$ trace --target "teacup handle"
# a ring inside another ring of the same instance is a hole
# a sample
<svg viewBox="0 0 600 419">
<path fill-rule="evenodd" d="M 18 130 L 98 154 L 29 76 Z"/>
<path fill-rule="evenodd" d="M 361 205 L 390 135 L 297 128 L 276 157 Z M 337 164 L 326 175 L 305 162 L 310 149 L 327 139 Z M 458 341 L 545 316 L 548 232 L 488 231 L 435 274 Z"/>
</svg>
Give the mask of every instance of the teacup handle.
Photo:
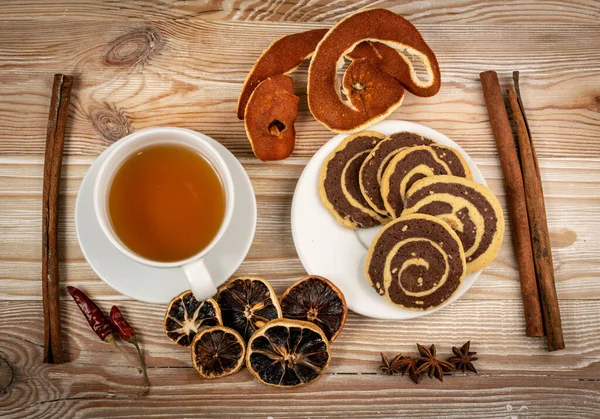
<svg viewBox="0 0 600 419">
<path fill-rule="evenodd" d="M 198 301 L 203 301 L 214 296 L 218 292 L 211 275 L 202 258 L 182 266 L 182 268 L 190 285 L 190 288 Z"/>
</svg>

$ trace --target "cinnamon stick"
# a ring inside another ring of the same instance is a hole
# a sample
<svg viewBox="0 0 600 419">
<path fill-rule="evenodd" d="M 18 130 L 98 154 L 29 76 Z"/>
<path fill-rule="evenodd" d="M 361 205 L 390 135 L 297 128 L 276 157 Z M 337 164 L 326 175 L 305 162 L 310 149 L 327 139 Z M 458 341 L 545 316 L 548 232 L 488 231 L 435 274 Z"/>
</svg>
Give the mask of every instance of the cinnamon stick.
<svg viewBox="0 0 600 419">
<path fill-rule="evenodd" d="M 508 100 L 516 127 L 527 208 L 527 212 L 534 255 L 534 262 L 540 294 L 544 326 L 547 337 L 547 344 L 549 352 L 565 348 L 563 337 L 560 312 L 555 286 L 551 247 L 545 208 L 543 191 L 537 158 L 531 136 L 526 121 L 523 108 L 511 85 L 508 90 Z M 518 75 L 515 79 L 515 85 L 518 86 Z"/>
<path fill-rule="evenodd" d="M 58 216 L 59 194 L 59 186 L 62 163 L 63 148 L 70 101 L 70 95 L 73 83 L 73 77 L 59 74 L 55 74 L 54 78 L 47 130 L 44 166 L 44 171 L 42 201 L 42 285 L 44 316 L 44 345 L 43 362 L 48 363 L 64 363 L 64 356 L 61 335 L 59 288 Z"/>
<path fill-rule="evenodd" d="M 483 92 L 498 153 L 504 177 L 508 203 L 508 208 L 512 226 L 512 232 L 518 265 L 527 336 L 544 336 L 543 323 L 534 263 L 523 181 L 519 160 L 497 75 L 495 71 L 487 71 L 480 74 Z"/>
</svg>

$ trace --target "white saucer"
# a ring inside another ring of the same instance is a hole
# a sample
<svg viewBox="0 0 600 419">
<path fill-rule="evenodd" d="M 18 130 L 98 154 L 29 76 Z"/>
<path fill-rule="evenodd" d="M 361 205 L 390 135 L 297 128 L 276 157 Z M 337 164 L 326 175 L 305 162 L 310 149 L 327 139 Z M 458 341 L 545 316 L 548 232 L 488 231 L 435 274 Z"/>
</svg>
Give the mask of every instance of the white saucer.
<svg viewBox="0 0 600 419">
<path fill-rule="evenodd" d="M 94 162 L 84 177 L 78 193 L 75 210 L 75 223 L 78 241 L 86 259 L 98 276 L 117 291 L 134 299 L 151 303 L 167 303 L 177 294 L 190 288 L 188 282 L 181 268 L 160 268 L 143 265 L 127 257 L 116 248 L 103 233 L 95 215 L 93 203 L 93 187 L 98 170 L 109 150 L 114 147 L 115 143 L 101 154 Z M 239 267 L 249 251 L 254 236 L 256 225 L 256 202 L 252 185 L 244 169 L 237 159 L 223 145 L 204 135 L 222 156 L 229 168 L 235 185 L 234 208 L 230 224 L 222 238 L 204 259 L 207 267 L 215 280 L 217 286 L 226 281 Z"/>
<path fill-rule="evenodd" d="M 306 166 L 296 186 L 292 204 L 291 220 L 294 243 L 301 262 L 308 273 L 326 277 L 336 284 L 344 294 L 350 309 L 365 316 L 383 319 L 410 319 L 430 314 L 450 304 L 465 294 L 480 274 L 481 270 L 467 275 L 456 293 L 443 305 L 429 311 L 415 311 L 401 308 L 387 301 L 371 287 L 364 273 L 364 263 L 369 245 L 381 227 L 355 230 L 344 229 L 325 208 L 319 196 L 318 181 L 322 165 L 326 158 L 348 135 L 339 133 L 317 151 Z M 461 153 L 470 167 L 475 182 L 486 184 L 480 171 L 473 161 L 460 146 L 441 133 L 425 126 L 410 122 L 388 120 L 376 124 L 368 128 L 386 135 L 402 131 L 413 132 L 432 139 L 440 144 L 452 147 Z"/>
</svg>

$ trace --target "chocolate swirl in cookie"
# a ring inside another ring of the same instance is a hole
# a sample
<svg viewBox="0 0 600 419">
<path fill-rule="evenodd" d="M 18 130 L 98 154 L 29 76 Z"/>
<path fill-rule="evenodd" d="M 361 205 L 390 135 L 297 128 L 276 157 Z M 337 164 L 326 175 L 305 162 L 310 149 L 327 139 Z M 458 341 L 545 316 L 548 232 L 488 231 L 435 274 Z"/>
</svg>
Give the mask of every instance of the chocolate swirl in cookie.
<svg viewBox="0 0 600 419">
<path fill-rule="evenodd" d="M 468 179 L 472 179 L 472 174 L 468 165 L 460 153 L 456 149 L 438 145 L 430 145 L 436 154 L 437 158 L 445 163 L 448 167 L 449 171 L 448 173 L 456 176 Z"/>
<path fill-rule="evenodd" d="M 458 237 L 447 224 L 433 216 L 422 214 L 412 214 L 395 220 L 384 227 L 373 241 L 369 250 L 365 265 L 366 276 L 377 292 L 391 302 L 402 307 L 415 310 L 427 310 L 439 306 L 450 298 L 459 287 L 466 273 L 466 266 L 464 252 Z"/>
<path fill-rule="evenodd" d="M 364 131 L 348 137 L 331 153 L 322 166 L 319 186 L 320 196 L 325 206 L 343 227 L 352 229 L 376 226 L 388 221 L 371 208 L 365 200 L 360 190 L 358 176 L 361 165 L 369 153 L 385 136 L 377 132 L 371 131 Z"/>
<path fill-rule="evenodd" d="M 418 134 L 407 132 L 398 132 L 389 136 L 379 143 L 369 154 L 364 161 L 360 169 L 359 178 L 361 191 L 367 203 L 377 212 L 383 216 L 390 216 L 384 204 L 380 189 L 380 184 L 384 171 L 393 157 L 402 150 L 408 147 L 433 144 L 433 141 Z"/>
<path fill-rule="evenodd" d="M 386 209 L 392 217 L 399 217 L 404 207 L 403 202 L 407 191 L 415 182 L 425 177 L 449 174 L 457 176 L 471 176 L 468 166 L 458 151 L 448 147 L 436 145 L 429 146 L 418 146 L 405 149 L 398 153 L 390 162 L 383 174 L 381 182 L 381 193 Z"/>
<path fill-rule="evenodd" d="M 481 269 L 490 263 L 496 256 L 501 245 L 504 231 L 504 219 L 502 209 L 498 201 L 491 191 L 485 186 L 466 179 L 452 176 L 438 176 L 419 180 L 408 191 L 402 216 L 415 213 L 428 214 L 439 218 L 447 223 L 456 232 L 463 246 L 467 264 L 467 274 Z"/>
</svg>

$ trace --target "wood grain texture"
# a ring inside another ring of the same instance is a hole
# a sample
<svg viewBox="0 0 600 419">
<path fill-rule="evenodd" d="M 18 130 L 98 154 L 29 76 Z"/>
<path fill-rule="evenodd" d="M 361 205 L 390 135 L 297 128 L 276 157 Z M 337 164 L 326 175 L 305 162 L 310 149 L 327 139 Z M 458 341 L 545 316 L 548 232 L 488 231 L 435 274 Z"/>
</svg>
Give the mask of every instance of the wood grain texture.
<svg viewBox="0 0 600 419">
<path fill-rule="evenodd" d="M 556 23 L 597 23 L 600 18 L 600 8 L 595 0 L 507 0 L 478 1 L 470 0 L 437 1 L 385 0 L 339 0 L 335 1 L 319 0 L 286 1 L 280 0 L 255 1 L 251 0 L 197 0 L 189 1 L 167 0 L 130 0 L 126 2 L 111 0 L 61 0 L 48 3 L 43 0 L 3 0 L 2 18 L 12 20 L 30 20 L 32 10 L 43 8 L 43 15 L 38 18 L 52 20 L 75 19 L 137 20 L 141 19 L 164 20 L 200 18 L 210 20 L 268 21 L 335 22 L 353 12 L 375 7 L 387 8 L 401 14 L 415 23 L 498 23 L 507 24 L 535 22 L 539 24 Z"/>
<path fill-rule="evenodd" d="M 101 22 L 96 21 L 36 22 L 37 31 L 31 32 L 31 22 L 3 22 L 0 26 L 0 106 L 0 155 L 43 154 L 43 117 L 47 112 L 52 73 L 59 72 L 78 75 L 72 104 L 70 134 L 78 140 L 66 143 L 65 154 L 96 155 L 108 145 L 131 131 L 157 125 L 181 126 L 201 131 L 220 141 L 239 157 L 251 157 L 252 153 L 242 122 L 235 118 L 236 102 L 245 76 L 261 52 L 275 37 L 324 26 L 312 24 L 235 23 L 194 20 L 158 22 Z M 600 25 L 556 25 L 548 26 L 520 25 L 515 27 L 449 24 L 445 25 L 420 25 L 423 35 L 437 54 L 442 72 L 442 87 L 439 94 L 431 98 L 420 98 L 407 94 L 403 104 L 390 117 L 424 123 L 456 139 L 473 156 L 495 156 L 496 152 L 478 78 L 479 71 L 496 68 L 503 84 L 508 82 L 514 69 L 521 69 L 523 97 L 540 157 L 563 156 L 600 157 L 600 72 L 597 64 L 600 60 Z M 296 129 L 298 136 L 294 156 L 309 157 L 331 136 L 329 131 L 311 117 L 306 104 L 306 65 L 294 74 L 297 95 L 302 99 Z"/>
<path fill-rule="evenodd" d="M 3 0 L 0 9 L 0 353 L 14 368 L 15 380 L 0 397 L 0 418 L 158 417 L 496 417 L 600 417 L 600 409 L 600 153 L 600 5 L 597 0 L 453 0 L 449 1 L 199 0 L 82 0 Z M 171 344 L 163 334 L 162 319 L 165 307 L 129 300 L 98 279 L 86 262 L 75 238 L 74 207 L 78 188 L 93 159 L 109 145 L 130 132 L 152 126 L 181 126 L 204 132 L 226 145 L 242 162 L 252 181 L 258 201 L 258 228 L 250 253 L 238 271 L 266 276 L 279 294 L 305 272 L 294 249 L 290 227 L 290 207 L 296 182 L 310 156 L 333 136 L 308 113 L 305 90 L 307 65 L 294 72 L 296 93 L 301 97 L 297 145 L 291 160 L 266 164 L 256 161 L 234 110 L 244 78 L 259 54 L 274 38 L 309 29 L 328 27 L 351 12 L 370 7 L 387 7 L 413 21 L 436 52 L 442 72 L 443 87 L 436 97 L 425 99 L 409 95 L 391 118 L 421 122 L 450 136 L 473 156 L 504 208 L 506 200 L 500 168 L 478 78 L 479 72 L 493 68 L 507 84 L 513 70 L 520 70 L 522 93 L 540 161 L 566 345 L 563 351 L 546 353 L 544 339 L 526 338 L 516 265 L 508 232 L 498 256 L 461 300 L 431 316 L 406 322 L 374 320 L 350 313 L 347 325 L 333 346 L 333 361 L 324 379 L 304 388 L 285 392 L 260 385 L 245 370 L 219 381 L 202 381 L 191 367 L 188 351 Z M 64 291 L 61 296 L 68 364 L 51 366 L 41 364 L 43 338 L 40 275 L 41 200 L 44 138 L 53 74 L 57 72 L 76 75 L 61 184 L 60 244 L 62 282 L 84 288 L 106 311 L 116 302 L 139 333 L 150 366 L 151 394 L 146 400 L 135 397 L 142 380 L 111 348 L 97 339 Z M 443 384 L 426 378 L 418 387 L 405 377 L 389 378 L 377 373 L 380 352 L 415 354 L 415 343 L 436 344 L 442 357 L 469 338 L 480 357 L 477 375 L 446 376 Z"/>
<path fill-rule="evenodd" d="M 557 288 L 561 299 L 600 299 L 600 265 L 596 262 L 600 249 L 600 239 L 590 225 L 597 225 L 600 217 L 600 159 L 553 159 L 541 159 L 541 165 L 555 260 Z M 37 274 L 39 268 L 39 242 L 40 214 L 37 205 L 40 199 L 42 167 L 42 159 L 34 157 L 0 158 L 0 235 L 3 239 L 0 243 L 0 279 L 3 283 L 0 293 L 0 299 L 41 298 Z M 237 272 L 261 275 L 273 281 L 276 291 L 282 292 L 292 279 L 301 277 L 305 273 L 297 258 L 292 239 L 290 225 L 290 207 L 296 182 L 306 162 L 304 159 L 289 159 L 282 163 L 263 164 L 254 159 L 243 159 L 242 163 L 250 176 L 257 196 L 259 220 L 255 237 L 248 257 Z M 92 270 L 88 267 L 77 243 L 74 221 L 74 204 L 81 181 L 93 159 L 88 157 L 68 158 L 63 169 L 61 200 L 64 210 L 61 216 L 61 245 L 64 250 L 61 276 L 67 285 L 92 285 L 95 294 L 105 298 L 114 297 L 118 294 L 96 278 Z M 496 260 L 487 268 L 468 294 L 470 298 L 485 299 L 520 299 L 516 265 L 508 227 L 502 248 Z M 505 195 L 497 159 L 479 158 L 477 162 L 489 184 L 505 209 Z"/>
<path fill-rule="evenodd" d="M 41 303 L 3 301 L 0 305 L 0 355 L 11 360 L 17 376 L 16 383 L 0 401 L 0 412 L 26 417 L 37 414 L 42 409 L 48 417 L 77 414 L 82 416 L 161 415 L 174 408 L 178 415 L 195 414 L 235 416 L 318 416 L 343 414 L 352 417 L 405 415 L 408 408 L 413 414 L 458 416 L 466 411 L 473 415 L 497 416 L 510 415 L 509 406 L 516 406 L 515 414 L 539 417 L 573 415 L 579 417 L 593 417 L 600 407 L 600 354 L 596 326 L 600 319 L 600 301 L 566 301 L 562 305 L 568 349 L 561 352 L 547 354 L 540 339 L 525 338 L 519 301 L 476 302 L 463 299 L 450 307 L 427 318 L 406 322 L 390 321 L 382 322 L 351 314 L 343 332 L 332 346 L 333 361 L 325 377 L 313 385 L 293 391 L 270 389 L 254 381 L 245 370 L 232 377 L 214 381 L 202 381 L 190 366 L 188 350 L 173 345 L 162 333 L 163 306 L 128 302 L 124 311 L 131 322 L 140 332 L 146 353 L 152 389 L 149 399 L 136 399 L 140 378 L 109 346 L 98 340 L 83 320 L 77 307 L 70 301 L 62 305 L 69 364 L 49 367 L 39 363 L 42 335 L 35 326 L 41 309 Z M 451 345 L 461 344 L 465 339 L 473 339 L 472 348 L 480 353 L 479 376 L 446 376 L 443 384 L 427 378 L 417 387 L 406 377 L 389 378 L 377 373 L 380 352 L 415 354 L 415 340 L 427 344 L 435 341 L 440 355 L 449 355 Z M 107 311 L 111 302 L 101 302 L 101 307 Z M 133 405 L 140 410 L 118 410 Z M 479 316 L 484 310 L 488 314 L 485 320 Z M 493 318 L 503 318 L 500 324 Z M 176 408 L 172 400 L 179 400 Z"/>
</svg>

